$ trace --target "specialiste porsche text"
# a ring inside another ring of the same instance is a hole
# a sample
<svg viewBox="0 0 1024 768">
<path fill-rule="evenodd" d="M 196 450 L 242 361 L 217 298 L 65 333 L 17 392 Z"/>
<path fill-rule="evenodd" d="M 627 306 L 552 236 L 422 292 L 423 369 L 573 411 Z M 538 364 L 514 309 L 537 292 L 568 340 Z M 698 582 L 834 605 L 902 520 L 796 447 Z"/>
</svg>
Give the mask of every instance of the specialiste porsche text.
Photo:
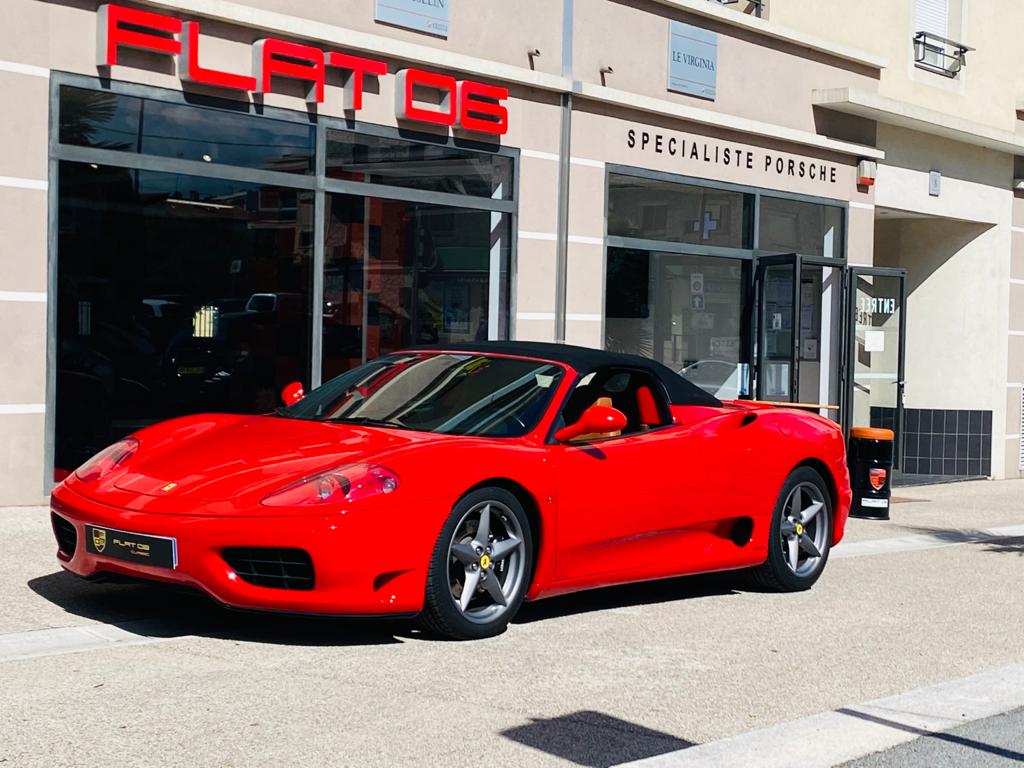
<svg viewBox="0 0 1024 768">
<path fill-rule="evenodd" d="M 837 169 L 834 164 L 783 156 L 764 151 L 762 158 L 754 150 L 741 147 L 718 144 L 704 140 L 690 139 L 682 136 L 629 128 L 627 132 L 627 145 L 629 149 L 637 149 L 710 164 L 735 167 L 751 170 L 757 169 L 769 173 L 773 171 L 777 174 L 833 184 L 837 182 Z"/>
</svg>

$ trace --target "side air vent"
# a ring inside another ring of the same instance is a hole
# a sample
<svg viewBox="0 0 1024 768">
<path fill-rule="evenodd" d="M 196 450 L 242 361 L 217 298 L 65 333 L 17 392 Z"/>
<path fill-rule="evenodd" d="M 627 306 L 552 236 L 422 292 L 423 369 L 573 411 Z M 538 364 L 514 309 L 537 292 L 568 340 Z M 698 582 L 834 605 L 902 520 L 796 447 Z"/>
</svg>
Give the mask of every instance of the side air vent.
<svg viewBox="0 0 1024 768">
<path fill-rule="evenodd" d="M 77 531 L 74 525 L 69 521 L 55 513 L 51 511 L 51 523 L 58 547 L 59 554 L 63 559 L 68 560 L 74 556 L 77 545 Z"/>
<path fill-rule="evenodd" d="M 304 550 L 293 548 L 231 547 L 223 551 L 222 557 L 242 580 L 261 587 L 290 590 L 312 590 L 314 586 L 314 571 L 312 561 L 308 553 Z"/>
</svg>

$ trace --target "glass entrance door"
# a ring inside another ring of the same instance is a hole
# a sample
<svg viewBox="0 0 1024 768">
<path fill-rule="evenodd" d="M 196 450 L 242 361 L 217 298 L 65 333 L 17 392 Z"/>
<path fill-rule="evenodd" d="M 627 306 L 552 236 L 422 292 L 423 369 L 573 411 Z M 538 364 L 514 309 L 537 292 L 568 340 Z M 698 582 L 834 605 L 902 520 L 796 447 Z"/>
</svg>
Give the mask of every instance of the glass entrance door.
<svg viewBox="0 0 1024 768">
<path fill-rule="evenodd" d="M 758 256 L 755 283 L 757 300 L 756 319 L 757 360 L 756 397 L 763 400 L 811 404 L 823 416 L 839 421 L 841 410 L 840 361 L 843 345 L 842 326 L 843 266 L 825 259 L 790 254 Z"/>
<path fill-rule="evenodd" d="M 799 389 L 798 350 L 798 336 L 795 323 L 800 311 L 800 295 L 799 291 L 800 257 L 794 254 L 758 257 L 755 275 L 755 286 L 757 299 L 756 368 L 756 380 L 755 399 L 762 400 L 793 402 Z"/>
<path fill-rule="evenodd" d="M 905 338 L 905 270 L 855 267 L 850 269 L 849 308 L 851 316 L 848 352 L 849 390 L 845 423 L 848 427 L 865 426 L 885 427 L 894 430 L 896 438 L 894 456 L 899 467 L 902 448 Z"/>
</svg>

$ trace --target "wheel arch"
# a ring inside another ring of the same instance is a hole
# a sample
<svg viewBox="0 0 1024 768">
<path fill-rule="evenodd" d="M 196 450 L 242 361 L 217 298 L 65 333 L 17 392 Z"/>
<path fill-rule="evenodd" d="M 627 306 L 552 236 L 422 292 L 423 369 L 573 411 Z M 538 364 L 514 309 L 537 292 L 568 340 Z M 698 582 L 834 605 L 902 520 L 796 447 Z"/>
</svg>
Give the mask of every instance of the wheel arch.
<svg viewBox="0 0 1024 768">
<path fill-rule="evenodd" d="M 523 507 L 530 525 L 532 545 L 531 571 L 527 582 L 532 586 L 537 571 L 542 538 L 544 534 L 539 505 L 533 494 L 522 484 L 510 478 L 504 477 L 492 477 L 481 481 L 465 490 L 462 497 L 483 488 L 496 487 L 505 490 L 514 495 Z"/>
</svg>

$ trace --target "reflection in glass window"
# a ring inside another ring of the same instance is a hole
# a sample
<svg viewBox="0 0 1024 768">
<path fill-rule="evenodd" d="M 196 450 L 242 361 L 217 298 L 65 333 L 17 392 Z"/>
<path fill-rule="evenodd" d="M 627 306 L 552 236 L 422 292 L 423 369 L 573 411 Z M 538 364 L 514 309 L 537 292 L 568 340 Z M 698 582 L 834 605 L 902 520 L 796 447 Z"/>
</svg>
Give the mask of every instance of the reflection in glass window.
<svg viewBox="0 0 1024 768">
<path fill-rule="evenodd" d="M 843 258 L 843 209 L 839 207 L 786 199 L 762 196 L 760 203 L 759 250 L 778 253 L 798 253 L 802 255 Z"/>
<path fill-rule="evenodd" d="M 562 369 L 557 365 L 541 361 L 466 354 L 416 353 L 383 357 L 349 371 L 327 382 L 281 413 L 283 417 L 359 424 L 442 433 L 499 437 L 521 436 L 533 429 L 544 414 L 562 376 Z"/>
<path fill-rule="evenodd" d="M 323 336 L 323 379 L 330 378 L 367 360 L 413 345 L 504 338 L 507 334 L 505 315 L 510 238 L 508 217 L 499 213 L 402 201 L 334 194 L 328 196 L 325 243 Z"/>
<path fill-rule="evenodd" d="M 62 162 L 59 169 L 56 467 L 70 470 L 109 443 L 138 428 L 172 416 L 205 411 L 264 412 L 277 406 L 279 389 L 294 379 L 307 382 L 310 368 L 310 314 L 312 193 L 217 179 Z"/>
<path fill-rule="evenodd" d="M 611 174 L 609 180 L 608 235 L 724 247 L 749 248 L 751 241 L 750 213 L 752 196 L 736 192 L 616 174 Z"/>
<path fill-rule="evenodd" d="M 644 355 L 653 358 L 682 373 L 697 385 L 719 398 L 732 399 L 748 392 L 747 323 L 744 319 L 743 309 L 748 277 L 747 263 L 740 260 L 615 248 L 608 248 L 605 349 Z"/>
<path fill-rule="evenodd" d="M 512 200 L 513 163 L 512 158 L 485 151 L 473 151 L 441 144 L 393 139 L 349 131 L 328 130 L 327 135 L 327 176 L 334 178 L 455 194 Z"/>
<path fill-rule="evenodd" d="M 167 157 L 294 173 L 312 173 L 314 149 L 314 129 L 312 125 L 240 113 L 225 100 L 223 109 L 167 102 L 62 85 L 60 92 L 60 116 L 59 135 L 61 143 Z"/>
</svg>

